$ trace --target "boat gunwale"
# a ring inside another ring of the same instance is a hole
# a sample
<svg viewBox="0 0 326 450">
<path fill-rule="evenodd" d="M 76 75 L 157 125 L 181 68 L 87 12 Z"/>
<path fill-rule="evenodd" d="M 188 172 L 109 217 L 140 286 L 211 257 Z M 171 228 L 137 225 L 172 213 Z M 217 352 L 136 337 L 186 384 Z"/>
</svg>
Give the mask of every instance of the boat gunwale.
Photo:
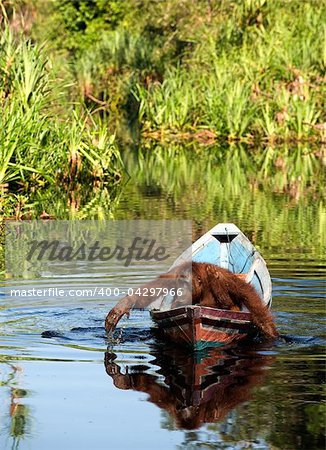
<svg viewBox="0 0 326 450">
<path fill-rule="evenodd" d="M 204 318 L 219 321 L 223 320 L 230 321 L 236 323 L 250 323 L 250 313 L 245 311 L 232 311 L 223 309 L 213 308 L 205 306 L 195 305 L 188 305 L 164 311 L 156 310 L 151 310 L 151 316 L 155 321 L 166 320 L 174 320 L 180 317 L 189 317 L 189 314 L 194 317 L 201 319 Z"/>
</svg>

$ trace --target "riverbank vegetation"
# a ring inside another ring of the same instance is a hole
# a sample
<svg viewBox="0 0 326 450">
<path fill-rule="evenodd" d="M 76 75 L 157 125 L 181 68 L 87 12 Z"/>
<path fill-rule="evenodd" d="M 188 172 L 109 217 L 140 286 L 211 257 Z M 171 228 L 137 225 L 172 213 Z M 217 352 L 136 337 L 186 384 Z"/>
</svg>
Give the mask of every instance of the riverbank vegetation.
<svg viewBox="0 0 326 450">
<path fill-rule="evenodd" d="M 324 15 L 326 11 L 322 2 L 295 0 L 222 0 L 178 1 L 172 0 L 94 1 L 46 0 L 0 0 L 1 35 L 0 42 L 0 163 L 1 211 L 4 215 L 19 218 L 38 217 L 44 211 L 51 216 L 77 218 L 110 216 L 120 188 L 129 177 L 121 156 L 140 146 L 155 154 L 156 144 L 177 150 L 167 151 L 167 164 L 177 165 L 180 144 L 192 147 L 206 168 L 215 157 L 236 185 L 238 177 L 231 174 L 235 171 L 250 184 L 244 187 L 268 185 L 295 198 L 307 192 L 319 195 L 323 188 L 324 146 L 326 137 L 324 99 L 326 56 Z M 244 142 L 245 147 L 225 146 L 235 142 Z"/>
<path fill-rule="evenodd" d="M 68 192 L 74 189 L 84 182 L 89 185 L 116 181 L 120 176 L 117 169 L 120 157 L 114 142 L 114 136 L 110 135 L 99 119 L 94 118 L 86 113 L 78 103 L 70 106 L 61 101 L 66 87 L 62 81 L 54 78 L 51 69 L 51 63 L 45 55 L 44 49 L 22 40 L 16 41 L 9 28 L 5 28 L 0 40 L 0 66 L 2 70 L 0 81 L 0 105 L 1 109 L 0 124 L 0 185 L 3 193 L 9 190 L 13 193 L 3 206 L 3 213 L 12 211 L 12 205 L 15 209 L 15 214 L 19 216 L 19 211 L 24 204 L 31 210 L 40 199 L 38 194 L 48 186 L 64 186 Z"/>
<path fill-rule="evenodd" d="M 72 2 L 59 0 L 52 2 L 43 2 L 43 8 L 34 7 L 35 25 L 31 27 L 31 33 L 40 41 L 49 36 L 53 50 L 67 62 L 67 69 L 73 79 L 81 100 L 94 112 L 105 111 L 112 118 L 125 119 L 129 125 L 133 122 L 140 134 L 157 138 L 217 139 L 278 142 L 282 141 L 325 140 L 325 116 L 323 107 L 326 60 L 325 45 L 326 28 L 323 19 L 326 9 L 322 2 L 301 0 L 275 1 L 261 0 L 183 1 L 165 0 L 156 3 L 150 0 L 129 2 L 115 1 Z"/>
</svg>

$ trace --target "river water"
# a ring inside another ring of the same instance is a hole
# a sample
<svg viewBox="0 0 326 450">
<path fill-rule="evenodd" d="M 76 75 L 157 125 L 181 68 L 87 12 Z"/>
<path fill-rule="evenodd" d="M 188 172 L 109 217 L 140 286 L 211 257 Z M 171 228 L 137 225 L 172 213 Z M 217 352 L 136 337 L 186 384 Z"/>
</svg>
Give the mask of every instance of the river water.
<svg viewBox="0 0 326 450">
<path fill-rule="evenodd" d="M 325 310 L 325 209 L 320 195 L 302 195 L 299 188 L 286 194 L 277 191 L 277 185 L 264 187 L 252 179 L 242 179 L 220 167 L 194 160 L 192 164 L 182 161 L 172 166 L 158 153 L 150 159 L 145 151 L 136 157 L 127 155 L 126 164 L 131 177 L 111 205 L 111 216 L 117 219 L 193 219 L 193 238 L 197 237 L 219 222 L 234 222 L 256 245 L 267 262 L 273 282 L 273 311 L 281 337 L 275 343 L 263 344 L 256 342 L 194 354 L 163 342 L 156 334 L 147 311 L 135 311 L 120 323 L 113 341 L 108 342 L 102 325 L 106 314 L 115 303 L 115 299 L 94 298 L 90 301 L 76 300 L 69 306 L 52 300 L 51 304 L 9 299 L 2 291 L 0 374 L 0 449 L 7 449 L 153 449 L 324 449 L 325 404 L 324 400 L 325 362 L 324 314 Z M 89 274 L 80 279 L 67 275 L 57 282 L 63 287 L 91 287 L 100 282 L 89 267 Z M 143 280 L 141 268 L 133 277 Z M 42 282 L 45 287 L 54 281 L 45 278 Z"/>
</svg>

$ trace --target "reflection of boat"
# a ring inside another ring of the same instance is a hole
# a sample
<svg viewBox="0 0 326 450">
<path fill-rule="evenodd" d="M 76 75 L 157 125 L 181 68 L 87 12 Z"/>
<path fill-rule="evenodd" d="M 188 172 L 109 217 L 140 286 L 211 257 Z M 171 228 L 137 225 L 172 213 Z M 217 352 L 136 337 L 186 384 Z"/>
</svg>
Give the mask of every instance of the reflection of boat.
<svg viewBox="0 0 326 450">
<path fill-rule="evenodd" d="M 205 423 L 210 423 L 222 420 L 233 408 L 250 398 L 252 388 L 262 381 L 265 366 L 273 361 L 272 357 L 253 352 L 247 354 L 244 352 L 236 354 L 234 349 L 224 350 L 213 348 L 207 348 L 201 352 L 186 352 L 181 348 L 164 348 L 157 346 L 151 353 L 155 358 L 151 363 L 159 368 L 158 373 L 165 378 L 146 372 L 154 369 L 150 366 L 144 365 L 140 366 L 136 365 L 128 367 L 124 375 L 121 371 L 121 367 L 115 361 L 116 355 L 112 353 L 105 353 L 105 365 L 107 373 L 113 380 L 115 386 L 120 389 L 130 389 L 147 393 L 149 396 L 148 400 L 170 413 L 179 428 L 194 429 Z"/>
<path fill-rule="evenodd" d="M 250 316 L 249 311 L 229 311 L 192 305 L 163 311 L 159 310 L 152 310 L 151 316 L 167 337 L 174 341 L 186 343 L 196 348 L 202 348 L 208 345 L 220 345 L 244 338 L 251 329 Z M 226 269 L 237 275 L 253 286 L 260 296 L 263 303 L 269 307 L 271 306 L 271 279 L 265 262 L 259 253 L 245 235 L 233 224 L 223 224 L 217 225 L 195 242 L 191 247 L 192 261 L 211 263 Z M 188 250 L 175 261 L 173 268 L 186 261 L 190 252 Z"/>
</svg>

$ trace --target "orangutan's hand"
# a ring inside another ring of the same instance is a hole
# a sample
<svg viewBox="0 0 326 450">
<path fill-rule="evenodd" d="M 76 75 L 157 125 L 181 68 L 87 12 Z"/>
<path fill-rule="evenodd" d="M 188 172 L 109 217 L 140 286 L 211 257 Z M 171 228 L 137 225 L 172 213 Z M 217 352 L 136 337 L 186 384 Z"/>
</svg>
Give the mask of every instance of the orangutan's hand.
<svg viewBox="0 0 326 450">
<path fill-rule="evenodd" d="M 115 308 L 113 308 L 109 313 L 106 318 L 105 323 L 105 328 L 108 333 L 111 332 L 115 329 L 117 324 L 122 317 L 126 312 Z"/>
<path fill-rule="evenodd" d="M 129 315 L 130 310 L 132 306 L 130 300 L 127 296 L 126 298 L 122 299 L 108 314 L 105 321 L 105 328 L 108 333 L 113 331 L 116 327 L 117 324 L 122 317 L 122 316 L 126 314 Z"/>
</svg>

